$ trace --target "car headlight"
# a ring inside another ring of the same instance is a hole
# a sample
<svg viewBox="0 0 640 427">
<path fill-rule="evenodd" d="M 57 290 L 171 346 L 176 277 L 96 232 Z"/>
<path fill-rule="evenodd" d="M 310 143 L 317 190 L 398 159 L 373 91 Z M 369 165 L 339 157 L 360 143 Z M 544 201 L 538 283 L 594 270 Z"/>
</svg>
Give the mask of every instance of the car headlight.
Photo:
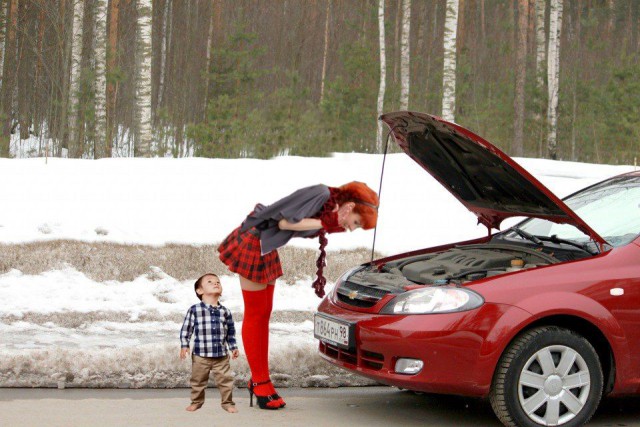
<svg viewBox="0 0 640 427">
<path fill-rule="evenodd" d="M 397 296 L 393 299 L 382 309 L 381 313 L 386 314 L 425 314 L 458 312 L 471 310 L 481 306 L 484 302 L 483 298 L 478 294 L 465 288 L 445 286 L 439 286 L 437 287 L 428 287 L 412 290 Z"/>
</svg>

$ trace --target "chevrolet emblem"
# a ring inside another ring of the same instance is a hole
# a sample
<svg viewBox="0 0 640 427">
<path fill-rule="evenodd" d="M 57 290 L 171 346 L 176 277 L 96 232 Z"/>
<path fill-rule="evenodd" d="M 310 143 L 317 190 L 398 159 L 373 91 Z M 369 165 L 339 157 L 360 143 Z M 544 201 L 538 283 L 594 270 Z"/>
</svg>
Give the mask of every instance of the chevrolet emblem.
<svg viewBox="0 0 640 427">
<path fill-rule="evenodd" d="M 349 292 L 348 296 L 351 300 L 355 299 L 358 295 L 358 292 L 356 291 L 353 291 Z"/>
</svg>

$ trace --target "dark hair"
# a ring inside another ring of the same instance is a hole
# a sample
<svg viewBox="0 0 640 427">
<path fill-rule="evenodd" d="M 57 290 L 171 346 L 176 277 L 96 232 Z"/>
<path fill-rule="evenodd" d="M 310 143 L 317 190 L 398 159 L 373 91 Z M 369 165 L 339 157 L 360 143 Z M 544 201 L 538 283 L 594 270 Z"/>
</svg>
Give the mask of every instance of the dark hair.
<svg viewBox="0 0 640 427">
<path fill-rule="evenodd" d="M 194 290 L 196 294 L 197 297 L 201 300 L 202 300 L 202 296 L 201 295 L 197 293 L 197 291 L 201 286 L 203 278 L 210 275 L 219 278 L 215 273 L 207 273 L 198 278 L 194 284 Z"/>
</svg>

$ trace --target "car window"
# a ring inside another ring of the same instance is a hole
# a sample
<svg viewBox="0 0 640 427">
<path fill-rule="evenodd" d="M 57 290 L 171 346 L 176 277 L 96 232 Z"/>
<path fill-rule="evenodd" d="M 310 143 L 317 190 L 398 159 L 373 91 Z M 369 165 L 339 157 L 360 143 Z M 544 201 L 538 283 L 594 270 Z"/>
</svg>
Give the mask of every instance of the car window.
<svg viewBox="0 0 640 427">
<path fill-rule="evenodd" d="M 629 243 L 640 233 L 640 177 L 619 177 L 607 181 L 575 194 L 563 201 L 601 236 L 613 246 L 619 246 Z M 529 233 L 535 235 L 549 236 L 556 235 L 561 238 L 581 241 L 589 238 L 574 226 L 563 224 L 557 224 L 546 220 L 532 219 L 518 226 Z"/>
</svg>

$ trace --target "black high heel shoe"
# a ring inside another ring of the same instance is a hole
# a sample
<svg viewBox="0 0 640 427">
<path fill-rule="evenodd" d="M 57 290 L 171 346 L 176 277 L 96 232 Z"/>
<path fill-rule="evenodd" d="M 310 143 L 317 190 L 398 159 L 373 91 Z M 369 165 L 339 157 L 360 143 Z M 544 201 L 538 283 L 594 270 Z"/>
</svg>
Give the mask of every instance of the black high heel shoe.
<svg viewBox="0 0 640 427">
<path fill-rule="evenodd" d="M 279 409 L 283 406 L 268 406 L 268 402 L 276 401 L 280 397 L 276 394 L 265 396 L 261 396 L 254 393 L 254 387 L 271 383 L 271 381 L 269 380 L 263 382 L 255 383 L 251 378 L 248 384 L 248 388 L 250 396 L 250 407 L 253 407 L 253 398 L 254 394 L 255 394 L 258 405 L 260 409 L 275 410 Z"/>
</svg>

